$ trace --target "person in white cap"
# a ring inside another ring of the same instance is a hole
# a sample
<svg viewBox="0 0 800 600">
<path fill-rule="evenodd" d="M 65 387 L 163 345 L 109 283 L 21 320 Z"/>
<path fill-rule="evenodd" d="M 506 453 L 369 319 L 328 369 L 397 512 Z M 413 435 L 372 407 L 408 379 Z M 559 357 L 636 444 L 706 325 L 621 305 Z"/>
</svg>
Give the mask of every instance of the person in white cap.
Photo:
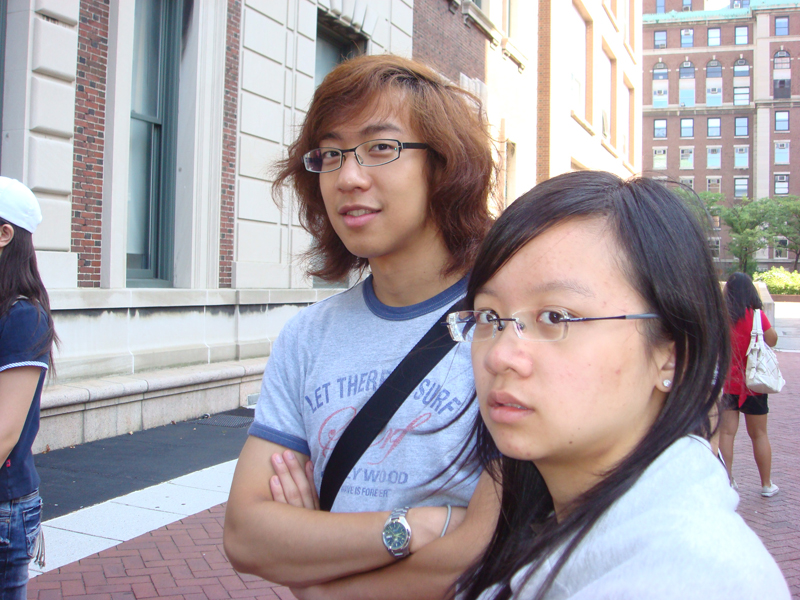
<svg viewBox="0 0 800 600">
<path fill-rule="evenodd" d="M 0 599 L 25 599 L 29 563 L 33 557 L 40 566 L 44 566 L 44 544 L 40 525 L 42 501 L 38 493 L 40 479 L 36 471 L 31 448 L 39 427 L 40 402 L 46 371 L 52 368 L 51 347 L 57 340 L 50 311 L 49 298 L 38 271 L 32 236 L 42 219 L 40 207 L 33 193 L 21 182 L 0 176 L 0 519 L 8 521 L 8 542 L 0 544 Z"/>
</svg>

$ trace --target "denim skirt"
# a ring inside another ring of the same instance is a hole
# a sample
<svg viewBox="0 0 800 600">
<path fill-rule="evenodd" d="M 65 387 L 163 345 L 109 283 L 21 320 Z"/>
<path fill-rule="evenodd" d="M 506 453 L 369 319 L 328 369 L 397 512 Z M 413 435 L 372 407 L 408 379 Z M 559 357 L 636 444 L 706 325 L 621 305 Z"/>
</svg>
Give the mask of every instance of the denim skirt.
<svg viewBox="0 0 800 600">
<path fill-rule="evenodd" d="M 42 567 L 44 563 L 44 544 L 41 534 L 41 521 L 42 501 L 37 490 L 21 498 L 0 502 L 0 600 L 25 600 L 28 578 L 28 564 L 35 559 Z"/>
</svg>

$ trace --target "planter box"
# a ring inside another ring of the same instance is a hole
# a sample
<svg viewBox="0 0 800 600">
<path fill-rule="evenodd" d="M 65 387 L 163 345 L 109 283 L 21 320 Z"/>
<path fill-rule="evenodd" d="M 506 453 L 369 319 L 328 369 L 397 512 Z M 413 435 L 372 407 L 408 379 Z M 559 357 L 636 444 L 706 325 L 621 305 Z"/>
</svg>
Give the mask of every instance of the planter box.
<svg viewBox="0 0 800 600">
<path fill-rule="evenodd" d="M 772 295 L 773 302 L 800 302 L 800 295 L 792 295 L 786 294 L 788 295 Z"/>
</svg>

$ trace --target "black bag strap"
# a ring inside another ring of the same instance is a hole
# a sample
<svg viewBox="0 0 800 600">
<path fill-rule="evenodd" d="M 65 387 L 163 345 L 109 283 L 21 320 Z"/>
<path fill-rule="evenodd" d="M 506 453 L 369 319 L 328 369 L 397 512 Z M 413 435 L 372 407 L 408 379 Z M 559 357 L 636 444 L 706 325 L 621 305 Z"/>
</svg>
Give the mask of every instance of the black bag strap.
<svg viewBox="0 0 800 600">
<path fill-rule="evenodd" d="M 381 385 L 348 425 L 331 453 L 323 474 L 320 491 L 320 505 L 323 510 L 330 510 L 344 481 L 357 462 L 407 398 L 431 370 L 439 363 L 455 344 L 445 326 L 447 313 L 463 310 L 463 299 L 450 306 L 398 365 Z"/>
</svg>

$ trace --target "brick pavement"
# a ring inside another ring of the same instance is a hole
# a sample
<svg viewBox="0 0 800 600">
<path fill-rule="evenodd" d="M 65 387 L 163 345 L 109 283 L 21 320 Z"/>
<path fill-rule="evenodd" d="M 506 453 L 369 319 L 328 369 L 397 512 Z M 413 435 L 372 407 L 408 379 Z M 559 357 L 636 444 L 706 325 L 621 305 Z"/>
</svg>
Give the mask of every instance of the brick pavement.
<svg viewBox="0 0 800 600">
<path fill-rule="evenodd" d="M 93 600 L 123 600 L 153 598 L 169 598 L 173 600 L 212 600 L 232 598 L 251 598 L 277 600 L 295 599 L 287 588 L 235 572 L 225 558 L 222 546 L 222 528 L 225 505 L 220 505 L 33 579 L 29 585 L 28 599 L 55 600 L 66 598 L 89 598 Z M 773 481 L 782 488 L 776 497 L 767 499 L 760 496 L 760 483 L 752 454 L 752 448 L 742 421 L 735 445 L 734 474 L 738 482 L 741 499 L 739 512 L 760 537 L 778 562 L 788 582 L 793 598 L 800 600 L 800 471 L 796 468 L 800 437 L 800 353 L 780 352 L 779 359 L 787 384 L 783 392 L 772 397 L 769 430 L 773 451 Z"/>
<path fill-rule="evenodd" d="M 82 598 L 92 600 L 128 600 L 156 598 L 174 600 L 214 600 L 234 598 L 250 598 L 258 600 L 296 600 L 288 588 L 265 581 L 257 577 L 236 573 L 223 554 L 222 531 L 225 506 L 220 505 L 176 522 L 35 578 L 28 583 L 28 599 L 59 600 L 63 598 Z"/>
</svg>

